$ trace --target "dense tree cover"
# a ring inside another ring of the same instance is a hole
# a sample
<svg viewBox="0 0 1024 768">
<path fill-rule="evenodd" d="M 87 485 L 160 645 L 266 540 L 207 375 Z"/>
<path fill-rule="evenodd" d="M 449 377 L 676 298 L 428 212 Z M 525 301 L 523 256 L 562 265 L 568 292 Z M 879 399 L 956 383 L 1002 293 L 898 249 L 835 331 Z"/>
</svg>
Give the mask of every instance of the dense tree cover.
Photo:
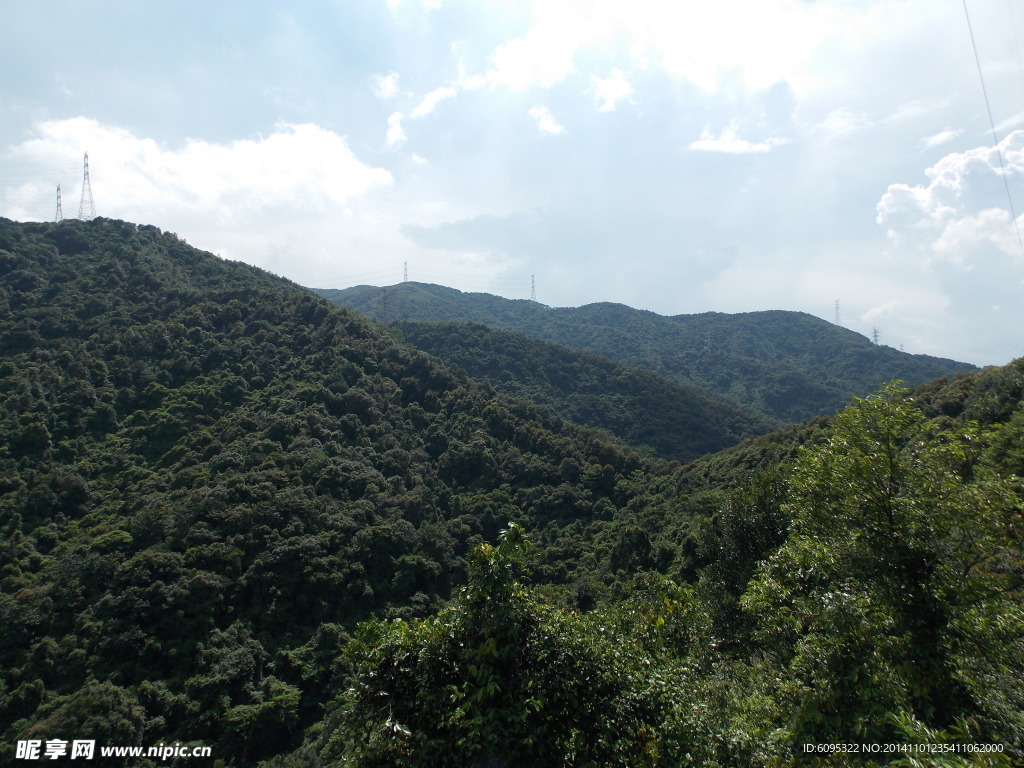
<svg viewBox="0 0 1024 768">
<path fill-rule="evenodd" d="M 766 433 L 778 425 L 721 401 L 712 399 L 647 370 L 625 366 L 610 359 L 479 324 L 401 322 L 392 326 L 393 332 L 412 345 L 466 371 L 472 377 L 484 380 L 508 395 L 545 406 L 570 421 L 607 430 L 637 448 L 652 448 L 659 457 L 684 462 L 734 445 L 753 435 Z"/>
<path fill-rule="evenodd" d="M 655 733 L 643 727 L 646 712 L 653 709 L 637 637 L 543 604 L 522 585 L 529 545 L 516 525 L 502 532 L 498 546 L 482 544 L 473 555 L 469 585 L 446 611 L 423 622 L 374 622 L 364 626 L 346 650 L 355 684 L 346 691 L 324 734 L 325 754 L 365 765 L 400 765 L 417 766 L 487 764 L 550 766 L 573 764 L 635 765 L 636 757 L 654 749 Z"/>
<path fill-rule="evenodd" d="M 715 398 L 725 398 L 772 420 L 795 423 L 838 410 L 854 396 L 863 396 L 894 378 L 915 385 L 974 366 L 929 356 L 905 354 L 889 347 L 873 345 L 861 335 L 803 313 L 778 311 L 726 314 L 714 312 L 666 317 L 617 304 L 601 303 L 575 308 L 549 308 L 536 302 L 509 300 L 485 294 L 466 293 L 436 285 L 405 283 L 385 288 L 359 287 L 341 290 L 318 290 L 321 295 L 387 324 L 400 320 L 478 322 L 577 349 L 591 351 L 631 366 L 647 369 L 685 386 L 696 386 Z"/>
<path fill-rule="evenodd" d="M 371 615 L 416 616 L 435 610 L 468 574 L 467 554 L 513 519 L 528 530 L 542 553 L 533 568 L 538 579 L 557 584 L 612 570 L 613 548 L 630 507 L 660 505 L 650 463 L 599 432 L 582 431 L 534 406 L 509 401 L 394 340 L 372 324 L 289 283 L 247 266 L 223 262 L 151 227 L 101 219 L 55 225 L 0 222 L 0 547 L 0 613 L 5 629 L 0 646 L 0 704 L 4 751 L 25 733 L 71 733 L 86 715 L 84 702 L 106 702 L 111 720 L 135 740 L 206 739 L 241 761 L 276 752 L 297 740 L 333 692 L 330 655 L 358 621 Z"/>
<path fill-rule="evenodd" d="M 57 224 L 0 224 L 0 749 L 7 760 L 18 738 L 90 737 L 109 744 L 208 743 L 221 766 L 412 765 L 657 765 L 760 766 L 840 763 L 801 751 L 804 742 L 997 742 L 1019 755 L 1024 747 L 1021 476 L 1024 472 L 1024 362 L 935 381 L 912 394 L 891 386 L 836 416 L 759 438 L 685 466 L 647 459 L 605 434 L 577 427 L 542 408 L 506 398 L 287 281 L 197 251 L 155 228 L 99 219 Z M 849 763 L 941 764 L 918 755 L 854 755 Z M 944 765 L 1008 765 L 1003 756 L 944 755 Z"/>
<path fill-rule="evenodd" d="M 933 726 L 950 727 L 960 718 L 977 717 L 995 738 L 1019 743 L 1024 735 L 1024 700 L 1019 683 L 1024 677 L 1024 606 L 1020 601 L 1022 535 L 1020 487 L 980 462 L 987 435 L 975 425 L 953 427 L 929 420 L 898 390 L 892 387 L 838 415 L 825 443 L 801 454 L 791 478 L 786 508 L 794 519 L 786 543 L 760 566 L 743 599 L 759 623 L 759 634 L 803 689 L 793 726 L 798 735 L 825 741 L 853 734 L 879 741 L 895 738 L 895 724 L 884 715 L 899 710 Z"/>
<path fill-rule="evenodd" d="M 1010 766 L 1024 757 L 1024 595 L 1022 478 L 996 469 L 988 455 L 1000 431 L 929 419 L 904 390 L 891 386 L 843 411 L 815 442 L 803 447 L 785 481 L 768 477 L 729 500 L 721 521 L 718 557 L 701 571 L 695 590 L 648 573 L 604 607 L 582 614 L 549 603 L 540 590 L 523 585 L 529 545 L 515 526 L 475 552 L 469 584 L 444 611 L 423 620 L 366 623 L 343 653 L 349 683 L 302 749 L 273 765 L 437 766 L 458 765 L 669 765 L 673 766 L 874 765 Z M 884 752 L 885 745 L 924 749 L 997 744 L 1001 752 Z M 738 604 L 721 605 L 723 575 L 740 594 Z M 805 744 L 854 747 L 859 751 L 812 753 Z"/>
</svg>

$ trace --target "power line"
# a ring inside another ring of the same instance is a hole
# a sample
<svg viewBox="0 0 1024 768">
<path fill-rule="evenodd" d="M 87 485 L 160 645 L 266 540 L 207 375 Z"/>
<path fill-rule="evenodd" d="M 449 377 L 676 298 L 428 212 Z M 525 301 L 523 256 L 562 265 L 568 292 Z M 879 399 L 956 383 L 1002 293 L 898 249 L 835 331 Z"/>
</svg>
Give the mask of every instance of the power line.
<svg viewBox="0 0 1024 768">
<path fill-rule="evenodd" d="M 1016 28 L 1015 16 L 1013 10 L 1013 0 L 1007 0 L 1007 4 L 1010 17 L 1010 24 L 1014 45 L 1018 68 L 1018 73 L 1020 77 L 1022 85 L 1024 85 L 1024 64 L 1022 64 L 1021 53 Z"/>
<path fill-rule="evenodd" d="M 1003 181 L 1018 242 L 1022 255 L 1024 255 L 1024 240 L 1021 233 L 1009 185 L 1008 176 L 999 143 L 984 77 L 976 44 L 967 4 L 967 0 L 962 0 L 966 20 L 982 91 L 985 103 L 996 153 L 1000 167 Z"/>
</svg>

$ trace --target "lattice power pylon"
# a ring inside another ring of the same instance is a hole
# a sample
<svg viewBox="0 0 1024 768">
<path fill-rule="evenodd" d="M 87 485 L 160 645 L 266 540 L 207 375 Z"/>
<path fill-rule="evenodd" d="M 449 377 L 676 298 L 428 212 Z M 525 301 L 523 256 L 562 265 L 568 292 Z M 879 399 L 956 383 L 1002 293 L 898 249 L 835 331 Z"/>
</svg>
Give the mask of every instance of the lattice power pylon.
<svg viewBox="0 0 1024 768">
<path fill-rule="evenodd" d="M 96 217 L 96 212 L 90 182 L 88 153 L 86 152 L 84 156 L 84 170 L 82 192 L 78 215 L 78 219 L 83 220 L 89 220 Z"/>
<path fill-rule="evenodd" d="M 59 223 L 64 218 L 62 208 L 61 188 L 58 183 L 56 190 L 56 207 L 55 222 Z"/>
</svg>

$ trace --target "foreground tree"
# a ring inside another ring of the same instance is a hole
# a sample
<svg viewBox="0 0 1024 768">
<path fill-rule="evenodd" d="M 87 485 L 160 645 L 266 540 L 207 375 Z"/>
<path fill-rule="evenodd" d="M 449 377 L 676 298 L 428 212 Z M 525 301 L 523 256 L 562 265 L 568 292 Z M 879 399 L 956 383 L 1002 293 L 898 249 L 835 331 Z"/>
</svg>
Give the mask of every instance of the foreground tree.
<svg viewBox="0 0 1024 768">
<path fill-rule="evenodd" d="M 1021 503 L 1017 481 L 1005 479 L 983 468 L 979 460 L 987 435 L 974 426 L 955 427 L 928 420 L 903 390 L 892 384 L 873 397 L 859 400 L 836 417 L 827 440 L 802 452 L 792 477 L 787 509 L 793 521 L 787 542 L 759 568 L 741 602 L 756 618 L 762 641 L 780 666 L 781 697 L 794 703 L 786 724 L 795 742 L 896 739 L 900 714 L 933 728 L 950 728 L 971 721 L 978 737 L 1024 746 L 1024 702 L 1019 683 L 1024 677 L 1024 614 L 1022 610 Z"/>
<path fill-rule="evenodd" d="M 512 524 L 495 546 L 482 544 L 473 555 L 469 585 L 449 609 L 425 621 L 409 623 L 401 621 L 366 623 L 344 651 L 352 667 L 353 683 L 326 726 L 324 763 L 366 766 L 561 766 L 572 765 L 629 766 L 655 764 L 656 736 L 646 723 L 657 721 L 648 710 L 655 699 L 644 692 L 649 683 L 641 673 L 644 655 L 637 639 L 617 633 L 611 622 L 603 626 L 596 615 L 586 619 L 544 604 L 520 582 L 530 547 L 520 527 Z"/>
</svg>

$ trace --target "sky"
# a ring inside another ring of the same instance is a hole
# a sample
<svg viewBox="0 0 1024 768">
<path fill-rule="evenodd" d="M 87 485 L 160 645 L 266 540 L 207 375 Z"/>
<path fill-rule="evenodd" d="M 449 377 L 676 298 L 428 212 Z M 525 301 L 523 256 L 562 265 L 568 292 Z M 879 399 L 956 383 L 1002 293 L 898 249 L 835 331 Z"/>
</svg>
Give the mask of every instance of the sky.
<svg viewBox="0 0 1024 768">
<path fill-rule="evenodd" d="M 53 221 L 59 183 L 64 217 L 78 216 L 86 151 L 96 214 L 157 226 L 226 259 L 242 260 L 314 288 L 390 285 L 406 279 L 507 296 L 560 307 L 614 301 L 666 315 L 784 309 L 810 313 L 898 349 L 987 365 L 1024 357 L 1024 4 L 1018 0 L 380 0 L 305 0 L 0 1 L 0 217 Z"/>
</svg>

